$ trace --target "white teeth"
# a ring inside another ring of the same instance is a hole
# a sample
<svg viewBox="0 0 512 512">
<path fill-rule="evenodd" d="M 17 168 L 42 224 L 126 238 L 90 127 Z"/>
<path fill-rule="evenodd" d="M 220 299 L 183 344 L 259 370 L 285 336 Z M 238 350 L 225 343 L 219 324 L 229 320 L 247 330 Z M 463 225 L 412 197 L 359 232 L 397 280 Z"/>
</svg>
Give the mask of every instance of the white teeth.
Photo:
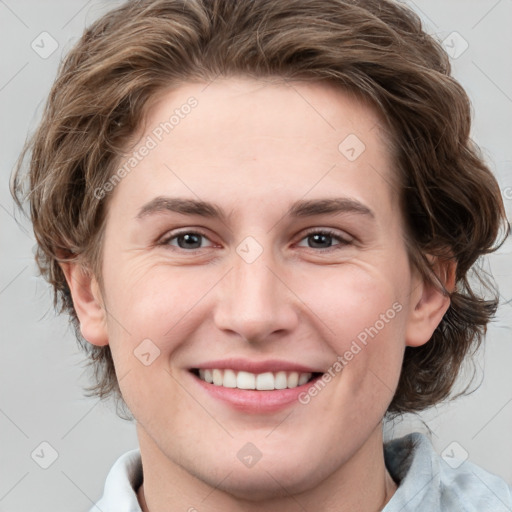
<svg viewBox="0 0 512 512">
<path fill-rule="evenodd" d="M 242 371 L 239 371 L 236 379 L 237 387 L 240 389 L 256 389 L 256 378 L 255 374 L 250 373 Z"/>
<path fill-rule="evenodd" d="M 222 371 L 218 369 L 214 369 L 212 370 L 213 380 L 213 384 L 216 385 L 220 386 L 223 385 L 223 371 Z"/>
<path fill-rule="evenodd" d="M 312 373 L 305 373 L 280 371 L 275 373 L 269 372 L 258 374 L 242 371 L 237 372 L 231 369 L 199 369 L 199 375 L 200 379 L 218 386 L 248 390 L 276 390 L 297 387 L 307 383 L 312 378 Z"/>
<path fill-rule="evenodd" d="M 224 371 L 224 375 L 222 384 L 224 387 L 235 388 L 237 387 L 237 378 L 236 374 L 233 370 L 229 370 L 229 369 Z"/>
<path fill-rule="evenodd" d="M 287 377 L 286 372 L 282 371 L 276 373 L 275 378 L 274 385 L 275 389 L 286 389 L 287 387 Z"/>
<path fill-rule="evenodd" d="M 306 376 L 309 374 L 300 374 L 299 378 L 298 379 L 298 384 L 299 386 L 304 384 L 308 381 L 310 377 Z"/>
<path fill-rule="evenodd" d="M 293 388 L 298 386 L 299 377 L 299 373 L 297 372 L 292 372 L 288 375 L 287 382 L 287 387 L 289 388 Z M 308 376 L 308 381 L 310 377 L 310 374 L 302 374 Z"/>
<path fill-rule="evenodd" d="M 256 380 L 256 389 L 261 390 L 273 390 L 274 388 L 274 376 L 271 372 L 267 372 L 267 373 L 258 374 Z"/>
</svg>

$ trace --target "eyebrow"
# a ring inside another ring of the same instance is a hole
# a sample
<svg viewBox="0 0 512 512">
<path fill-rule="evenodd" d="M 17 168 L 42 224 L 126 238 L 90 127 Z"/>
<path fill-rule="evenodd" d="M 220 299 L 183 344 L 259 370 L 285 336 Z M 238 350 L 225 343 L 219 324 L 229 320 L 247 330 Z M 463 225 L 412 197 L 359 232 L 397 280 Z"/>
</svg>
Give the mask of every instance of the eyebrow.
<svg viewBox="0 0 512 512">
<path fill-rule="evenodd" d="M 196 215 L 208 218 L 216 218 L 226 220 L 227 216 L 220 207 L 212 203 L 200 200 L 187 199 L 162 196 L 158 196 L 141 207 L 136 217 L 137 219 L 141 219 L 150 215 L 163 212 L 172 212 L 187 215 Z M 311 200 L 301 200 L 294 202 L 286 214 L 291 217 L 307 217 L 326 214 L 354 213 L 374 218 L 375 216 L 371 209 L 359 201 L 348 197 L 341 197 L 339 198 L 330 198 Z"/>
</svg>

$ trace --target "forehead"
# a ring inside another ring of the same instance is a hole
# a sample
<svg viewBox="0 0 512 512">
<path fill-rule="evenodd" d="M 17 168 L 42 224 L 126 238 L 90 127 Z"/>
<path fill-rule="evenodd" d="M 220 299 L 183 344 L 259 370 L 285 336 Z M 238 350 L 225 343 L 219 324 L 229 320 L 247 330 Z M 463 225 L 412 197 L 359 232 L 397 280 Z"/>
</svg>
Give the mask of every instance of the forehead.
<svg viewBox="0 0 512 512">
<path fill-rule="evenodd" d="M 222 78 L 209 83 L 190 83 L 156 96 L 148 109 L 134 154 L 140 158 L 131 157 L 132 168 L 115 192 L 135 196 L 157 197 L 165 189 L 186 196 L 216 196 L 228 201 L 255 200 L 270 193 L 278 195 L 281 202 L 288 203 L 300 196 L 324 196 L 335 190 L 357 199 L 394 191 L 395 180 L 388 136 L 384 122 L 376 110 L 350 93 L 327 83 L 285 82 L 281 80 L 256 80 L 245 78 Z M 128 157 L 121 165 L 131 162 Z"/>
<path fill-rule="evenodd" d="M 219 150 L 229 143 L 218 128 L 228 129 L 223 133 L 240 144 L 242 138 L 246 140 L 250 137 L 262 137 L 278 139 L 292 138 L 298 142 L 307 140 L 314 144 L 320 138 L 339 143 L 340 136 L 354 134 L 369 139 L 368 132 L 379 139 L 380 145 L 390 147 L 390 131 L 384 119 L 370 101 L 355 93 L 329 82 L 293 82 L 280 78 L 254 79 L 243 77 L 218 78 L 209 83 L 186 83 L 172 90 L 160 92 L 150 103 L 145 116 L 145 129 L 159 140 L 172 133 L 201 140 L 204 146 L 214 142 Z M 215 140 L 210 137 L 212 133 L 216 134 Z"/>
</svg>

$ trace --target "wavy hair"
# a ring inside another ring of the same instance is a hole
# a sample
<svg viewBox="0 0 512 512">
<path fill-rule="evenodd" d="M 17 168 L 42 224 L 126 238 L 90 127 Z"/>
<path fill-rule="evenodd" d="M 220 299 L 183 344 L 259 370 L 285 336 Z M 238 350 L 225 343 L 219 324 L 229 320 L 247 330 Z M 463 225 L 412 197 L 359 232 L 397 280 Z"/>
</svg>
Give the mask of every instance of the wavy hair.
<svg viewBox="0 0 512 512">
<path fill-rule="evenodd" d="M 470 136 L 470 102 L 463 88 L 451 75 L 449 59 L 441 45 L 424 31 L 417 15 L 403 4 L 390 0 L 141 0 L 124 3 L 92 24 L 63 61 L 45 107 L 41 124 L 21 154 L 11 190 L 20 207 L 28 197 L 37 246 L 36 260 L 42 275 L 53 286 L 55 307 L 69 315 L 79 341 L 95 370 L 95 383 L 90 390 L 101 397 L 120 394 L 110 349 L 91 345 L 82 338 L 71 295 L 59 262 L 78 258 L 101 280 L 101 252 L 108 196 L 99 201 L 94 192 L 111 178 L 131 139 L 143 122 L 149 99 L 185 82 L 214 80 L 217 76 L 277 77 L 292 81 L 330 82 L 369 101 L 387 123 L 400 185 L 399 199 L 406 226 L 406 240 L 410 261 L 426 279 L 441 287 L 427 255 L 456 260 L 456 289 L 450 293 L 451 305 L 429 342 L 419 348 L 407 347 L 398 387 L 388 410 L 390 414 L 419 411 L 448 397 L 465 358 L 480 345 L 488 322 L 497 309 L 497 297 L 487 299 L 472 289 L 468 274 L 480 257 L 494 250 L 501 230 L 509 231 L 498 185 Z M 23 169 L 28 159 L 28 180 L 24 180 Z"/>
</svg>

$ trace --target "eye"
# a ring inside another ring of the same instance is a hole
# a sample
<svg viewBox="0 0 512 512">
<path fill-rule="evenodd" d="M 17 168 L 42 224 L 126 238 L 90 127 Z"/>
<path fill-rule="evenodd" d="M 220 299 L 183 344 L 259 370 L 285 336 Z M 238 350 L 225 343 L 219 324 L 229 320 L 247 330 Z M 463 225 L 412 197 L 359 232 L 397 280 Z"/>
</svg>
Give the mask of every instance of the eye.
<svg viewBox="0 0 512 512">
<path fill-rule="evenodd" d="M 199 232 L 191 231 L 185 231 L 180 233 L 176 233 L 169 236 L 162 240 L 161 245 L 168 245 L 177 247 L 184 250 L 189 250 L 200 249 L 205 247 L 209 247 L 213 246 L 212 242 L 203 234 Z M 202 245 L 205 241 L 210 245 Z"/>
<path fill-rule="evenodd" d="M 334 231 L 326 229 L 320 230 L 317 229 L 306 234 L 297 245 L 303 247 L 307 247 L 311 249 L 321 249 L 326 250 L 339 247 L 339 248 L 351 244 L 351 240 L 348 239 L 348 236 L 342 236 L 338 233 Z M 172 233 L 165 237 L 159 244 L 160 245 L 176 247 L 183 250 L 195 250 L 215 246 L 204 233 L 196 231 L 183 231 L 178 233 Z"/>
<path fill-rule="evenodd" d="M 343 237 L 336 232 L 329 230 L 317 230 L 315 231 L 311 231 L 299 242 L 298 246 L 305 246 L 301 241 L 306 241 L 308 248 L 319 249 L 329 249 L 338 246 L 345 246 L 350 244 L 352 240 L 348 240 L 348 237 Z"/>
</svg>

